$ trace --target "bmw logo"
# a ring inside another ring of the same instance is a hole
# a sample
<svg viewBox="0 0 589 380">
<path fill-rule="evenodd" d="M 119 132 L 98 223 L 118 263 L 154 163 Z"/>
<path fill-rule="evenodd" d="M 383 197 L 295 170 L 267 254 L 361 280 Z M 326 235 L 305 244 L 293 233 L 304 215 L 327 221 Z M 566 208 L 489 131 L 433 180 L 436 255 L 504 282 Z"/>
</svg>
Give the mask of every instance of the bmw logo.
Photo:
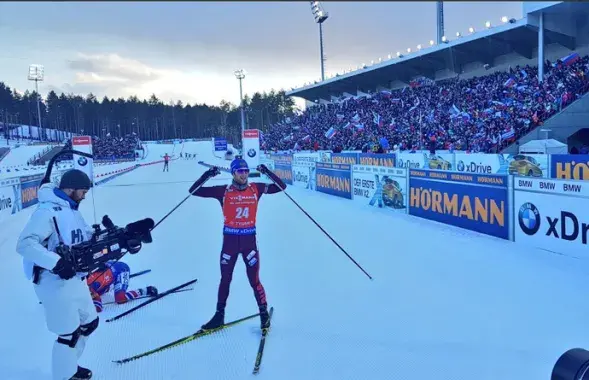
<svg viewBox="0 0 589 380">
<path fill-rule="evenodd" d="M 256 156 L 256 152 L 254 148 L 248 150 L 247 155 L 251 158 L 255 157 Z"/>
<path fill-rule="evenodd" d="M 82 156 L 77 160 L 79 161 L 77 161 L 80 166 L 85 166 L 88 162 L 86 158 Z"/>
<path fill-rule="evenodd" d="M 459 162 L 458 160 L 457 166 L 457 170 L 459 171 L 463 171 L 465 170 L 465 166 L 463 161 L 461 159 Z"/>
<path fill-rule="evenodd" d="M 541 222 L 539 211 L 535 205 L 531 203 L 527 202 L 521 206 L 518 213 L 518 217 L 519 225 L 522 231 L 526 234 L 531 236 L 538 232 Z"/>
</svg>

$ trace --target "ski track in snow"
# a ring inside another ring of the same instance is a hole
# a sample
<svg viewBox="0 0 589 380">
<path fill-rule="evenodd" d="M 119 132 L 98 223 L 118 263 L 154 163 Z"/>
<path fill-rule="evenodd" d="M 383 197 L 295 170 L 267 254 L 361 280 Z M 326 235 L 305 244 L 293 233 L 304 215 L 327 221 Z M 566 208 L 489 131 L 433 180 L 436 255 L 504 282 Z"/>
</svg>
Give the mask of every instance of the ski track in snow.
<svg viewBox="0 0 589 380">
<path fill-rule="evenodd" d="M 288 193 L 304 208 L 375 278 L 371 281 L 283 194 L 263 195 L 258 212 L 258 241 L 261 257 L 261 281 L 275 310 L 258 379 L 296 380 L 417 379 L 537 380 L 548 377 L 557 358 L 569 348 L 587 346 L 588 336 L 586 325 L 589 308 L 584 301 L 588 270 L 585 262 L 437 223 L 356 204 L 348 200 L 289 186 Z M 123 257 L 133 272 L 151 268 L 153 272 L 130 280 L 131 289 L 155 284 L 161 292 L 198 277 L 193 291 L 169 295 L 117 321 L 106 323 L 107 319 L 138 305 L 142 300 L 125 305 L 106 305 L 97 331 L 91 336 L 80 363 L 94 370 L 94 379 L 203 379 L 218 380 L 251 378 L 260 335 L 258 317 L 214 334 L 122 365 L 111 362 L 146 351 L 195 332 L 212 316 L 216 301 L 223 222 L 218 201 L 191 197 L 153 232 L 154 243 L 145 245 L 140 253 Z M 22 272 L 21 258 L 15 251 L 16 239 L 35 207 L 22 211 L 0 225 L 0 289 L 0 377 L 5 380 L 49 380 L 51 349 L 55 337 L 46 330 L 43 309 Z M 157 222 L 188 194 L 187 187 L 207 169 L 195 161 L 226 164 L 210 154 L 210 143 L 192 143 L 199 154 L 196 160 L 172 160 L 169 172 L 162 173 L 163 164 L 142 167 L 94 189 L 97 218 L 107 214 L 119 226 L 149 216 Z M 226 315 L 226 322 L 258 312 L 241 257 L 236 264 Z M 88 223 L 94 222 L 91 194 L 80 207 Z M 169 146 L 150 145 L 150 156 L 160 157 Z M 209 184 L 228 184 L 230 175 L 222 174 Z"/>
</svg>

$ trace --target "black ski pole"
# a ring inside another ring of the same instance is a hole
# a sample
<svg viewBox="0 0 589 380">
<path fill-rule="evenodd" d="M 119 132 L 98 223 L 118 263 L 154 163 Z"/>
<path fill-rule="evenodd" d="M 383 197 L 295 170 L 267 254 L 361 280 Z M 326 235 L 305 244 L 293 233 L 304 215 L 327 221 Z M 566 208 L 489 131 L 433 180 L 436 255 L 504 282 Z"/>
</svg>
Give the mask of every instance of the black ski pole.
<svg viewBox="0 0 589 380">
<path fill-rule="evenodd" d="M 191 287 L 191 288 L 180 289 L 176 291 L 175 291 L 171 293 L 177 294 L 175 293 L 180 293 L 194 290 L 195 289 Z M 127 301 L 127 302 L 131 302 L 132 301 L 137 300 L 154 297 L 156 296 L 154 296 L 144 295 L 146 296 L 141 296 L 136 298 L 132 300 Z M 103 305 L 107 305 L 116 304 L 116 301 L 108 301 L 110 302 L 105 302 L 101 304 Z"/>
<path fill-rule="evenodd" d="M 370 280 L 374 280 L 351 256 L 347 253 L 345 249 L 340 246 L 312 217 L 284 190 L 272 177 L 268 176 L 272 181 L 273 183 L 277 185 L 288 198 L 308 217 L 327 237 L 347 256 Z"/>
<path fill-rule="evenodd" d="M 196 279 L 190 281 L 164 292 L 159 294 L 145 302 L 114 317 L 106 320 L 106 322 L 111 322 L 119 319 L 131 313 L 136 310 L 145 306 L 169 294 L 176 292 L 178 290 L 194 283 L 198 280 Z"/>
<path fill-rule="evenodd" d="M 207 178 L 200 184 L 193 189 L 188 196 L 187 196 L 180 202 L 170 211 L 160 220 L 157 222 L 151 230 L 152 231 L 160 224 L 170 215 L 187 200 L 192 196 L 195 191 L 196 191 L 206 183 L 210 178 Z"/>
<path fill-rule="evenodd" d="M 134 273 L 129 276 L 129 278 L 132 278 L 140 276 L 144 274 L 146 274 L 152 271 L 150 270 L 152 269 L 146 269 L 148 270 L 139 271 L 141 272 Z"/>
</svg>

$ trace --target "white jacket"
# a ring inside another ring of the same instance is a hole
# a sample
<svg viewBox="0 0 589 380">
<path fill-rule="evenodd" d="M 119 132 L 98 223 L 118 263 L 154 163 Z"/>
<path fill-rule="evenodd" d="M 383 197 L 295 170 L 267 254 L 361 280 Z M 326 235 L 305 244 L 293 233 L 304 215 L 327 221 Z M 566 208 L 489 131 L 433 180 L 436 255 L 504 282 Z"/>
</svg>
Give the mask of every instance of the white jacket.
<svg viewBox="0 0 589 380">
<path fill-rule="evenodd" d="M 59 242 L 53 218 L 55 217 L 63 243 L 69 246 L 91 239 L 93 231 L 84 220 L 75 203 L 53 184 L 49 183 L 40 187 L 38 191 L 38 207 L 33 213 L 21 234 L 17 243 L 16 251 L 23 256 L 23 267 L 27 278 L 31 280 L 33 276 L 33 268 L 34 264 L 51 271 L 61 257 L 54 251 Z"/>
</svg>

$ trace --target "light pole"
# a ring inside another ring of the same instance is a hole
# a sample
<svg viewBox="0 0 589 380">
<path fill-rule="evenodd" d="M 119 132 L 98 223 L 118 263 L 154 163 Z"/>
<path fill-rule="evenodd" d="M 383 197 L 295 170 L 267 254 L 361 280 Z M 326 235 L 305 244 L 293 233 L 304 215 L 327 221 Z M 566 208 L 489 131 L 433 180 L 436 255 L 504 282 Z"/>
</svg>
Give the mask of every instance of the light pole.
<svg viewBox="0 0 589 380">
<path fill-rule="evenodd" d="M 329 16 L 329 14 L 323 10 L 322 6 L 320 5 L 319 1 L 310 1 L 311 7 L 312 12 L 316 23 L 319 24 L 320 50 L 321 75 L 321 81 L 325 81 L 325 72 L 324 68 L 325 58 L 323 50 L 323 41 L 322 24 L 326 21 Z"/>
<path fill-rule="evenodd" d="M 44 80 L 44 66 L 35 64 L 31 64 L 29 67 L 28 81 L 35 81 L 35 89 L 37 96 L 38 123 L 39 131 L 38 130 L 40 140 L 41 140 L 42 134 L 41 135 L 42 125 L 40 107 L 40 96 L 38 88 L 38 82 Z"/>
<path fill-rule="evenodd" d="M 240 91 L 240 98 L 241 120 L 241 134 L 242 150 L 243 148 L 243 137 L 245 129 L 245 117 L 244 106 L 242 90 L 242 81 L 245 77 L 245 73 L 246 74 L 244 69 L 239 69 L 234 72 L 234 73 L 236 77 L 239 81 Z"/>
</svg>

